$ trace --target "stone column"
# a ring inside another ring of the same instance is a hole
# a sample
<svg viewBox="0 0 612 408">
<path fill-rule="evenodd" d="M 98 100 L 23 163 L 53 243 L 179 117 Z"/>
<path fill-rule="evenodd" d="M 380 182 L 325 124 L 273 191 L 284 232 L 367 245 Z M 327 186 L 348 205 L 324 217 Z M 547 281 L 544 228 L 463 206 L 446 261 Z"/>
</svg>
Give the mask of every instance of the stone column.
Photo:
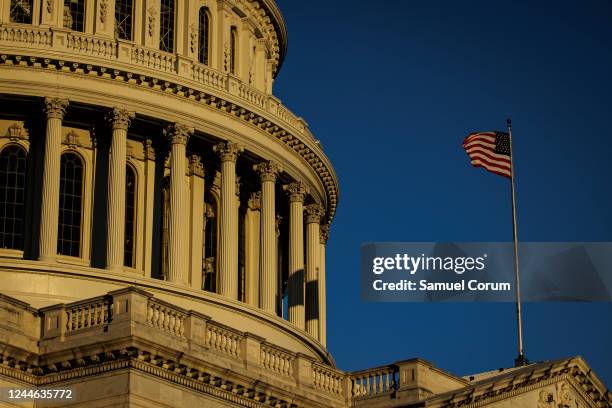
<svg viewBox="0 0 612 408">
<path fill-rule="evenodd" d="M 203 273 L 203 258 L 204 220 L 205 216 L 204 207 L 204 180 L 205 172 L 200 156 L 194 154 L 189 157 L 190 183 L 191 187 L 190 191 L 191 195 L 190 202 L 190 216 L 191 220 L 189 226 L 191 265 L 191 269 L 189 282 L 192 288 L 197 290 L 201 290 L 203 281 L 202 277 Z"/>
<path fill-rule="evenodd" d="M 41 216 L 40 225 L 39 259 L 43 261 L 50 261 L 56 258 L 57 252 L 59 208 L 60 166 L 61 135 L 62 133 L 62 121 L 68 105 L 68 101 L 63 99 L 53 98 L 45 98 L 44 104 L 44 108 L 47 118 L 44 158 Z"/>
<path fill-rule="evenodd" d="M 170 221 L 169 232 L 168 259 L 168 281 L 185 285 L 187 278 L 187 270 L 189 264 L 187 238 L 186 230 L 189 218 L 187 209 L 188 195 L 186 179 L 187 162 L 186 147 L 189 138 L 195 130 L 179 123 L 175 123 L 164 131 L 171 144 L 170 161 L 170 212 L 169 217 Z"/>
<path fill-rule="evenodd" d="M 219 155 L 221 162 L 221 200 L 219 220 L 220 224 L 219 251 L 219 284 L 218 293 L 232 299 L 237 299 L 238 290 L 238 214 L 236 210 L 236 164 L 237 158 L 243 149 L 236 144 L 231 142 L 223 142 L 214 146 L 214 151 Z"/>
<path fill-rule="evenodd" d="M 114 108 L 107 118 L 112 128 L 112 136 L 109 160 L 107 216 L 106 268 L 110 270 L 122 270 L 124 263 L 125 206 L 126 182 L 126 166 L 127 132 L 131 120 L 135 117 L 134 113 L 122 109 Z"/>
<path fill-rule="evenodd" d="M 306 192 L 306 186 L 300 182 L 295 182 L 284 186 L 284 190 L 288 193 L 290 203 L 289 226 L 289 257 L 288 261 L 289 265 L 288 278 L 288 320 L 297 327 L 303 330 L 305 329 L 305 298 L 304 294 L 305 284 L 304 241 L 303 237 L 304 229 L 303 223 L 304 211 L 303 205 Z"/>
<path fill-rule="evenodd" d="M 326 245 L 329 235 L 329 225 L 322 225 L 320 228 L 320 242 L 319 265 L 319 310 L 320 332 L 320 342 L 326 347 Z"/>
<path fill-rule="evenodd" d="M 275 196 L 275 185 L 277 176 L 280 170 L 278 165 L 272 161 L 258 164 L 254 166 L 254 170 L 259 173 L 261 182 L 261 221 L 260 232 L 261 236 L 260 241 L 260 307 L 265 311 L 269 313 L 276 314 L 277 308 L 276 309 L 278 292 L 277 277 L 277 264 L 276 225 Z"/>
<path fill-rule="evenodd" d="M 319 283 L 318 277 L 320 244 L 320 223 L 323 212 L 323 208 L 318 204 L 312 204 L 305 207 L 307 228 L 306 237 L 307 241 L 306 248 L 306 331 L 316 339 L 320 339 L 319 326 Z"/>
</svg>

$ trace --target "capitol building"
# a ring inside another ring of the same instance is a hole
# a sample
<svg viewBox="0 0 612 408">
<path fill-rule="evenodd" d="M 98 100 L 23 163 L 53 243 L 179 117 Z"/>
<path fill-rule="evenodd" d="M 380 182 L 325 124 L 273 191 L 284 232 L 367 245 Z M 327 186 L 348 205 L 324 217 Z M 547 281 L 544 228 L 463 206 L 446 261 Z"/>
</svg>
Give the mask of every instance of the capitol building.
<svg viewBox="0 0 612 408">
<path fill-rule="evenodd" d="M 272 91 L 287 51 L 287 33 L 281 12 L 273 0 L 0 0 L 0 389 L 71 389 L 74 399 L 23 401 L 1 399 L 0 407 L 272 407 L 276 408 L 421 407 L 465 407 L 602 408 L 612 406 L 612 395 L 580 356 L 460 377 L 417 358 L 352 372 L 337 367 L 326 347 L 326 299 L 335 289 L 326 286 L 326 244 L 338 202 L 338 181 L 331 163 L 305 120 L 287 109 Z"/>
</svg>

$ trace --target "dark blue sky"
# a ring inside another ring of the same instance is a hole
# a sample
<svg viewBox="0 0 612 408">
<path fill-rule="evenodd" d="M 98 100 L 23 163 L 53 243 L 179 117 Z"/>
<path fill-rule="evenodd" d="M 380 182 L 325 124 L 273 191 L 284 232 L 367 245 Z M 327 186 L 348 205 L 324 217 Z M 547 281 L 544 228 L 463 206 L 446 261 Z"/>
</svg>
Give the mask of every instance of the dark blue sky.
<svg viewBox="0 0 612 408">
<path fill-rule="evenodd" d="M 612 241 L 611 181 L 612 169 L 612 2 L 605 0 L 570 1 L 390 1 L 334 0 L 278 1 L 289 30 L 289 51 L 274 91 L 296 114 L 304 116 L 334 164 L 340 180 L 340 203 L 328 247 L 328 346 L 341 369 L 360 369 L 418 356 L 459 375 L 510 366 L 516 354 L 514 304 L 467 304 L 361 303 L 359 288 L 359 251 L 361 242 L 386 241 L 508 241 L 512 240 L 509 185 L 505 179 L 472 167 L 460 145 L 465 135 L 474 130 L 503 130 L 506 117 L 513 117 L 519 234 L 522 241 Z M 608 386 L 612 386 L 612 304 L 525 304 L 525 337 L 527 357 L 535 361 L 582 355 Z"/>
</svg>

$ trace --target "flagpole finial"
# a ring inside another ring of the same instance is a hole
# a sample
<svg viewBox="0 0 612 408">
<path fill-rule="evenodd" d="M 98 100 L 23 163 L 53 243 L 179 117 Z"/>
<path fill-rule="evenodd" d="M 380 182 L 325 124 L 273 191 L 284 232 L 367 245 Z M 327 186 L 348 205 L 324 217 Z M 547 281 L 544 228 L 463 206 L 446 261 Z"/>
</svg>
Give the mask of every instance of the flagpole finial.
<svg viewBox="0 0 612 408">
<path fill-rule="evenodd" d="M 510 128 L 511 128 L 512 124 L 511 118 L 508 118 L 506 121 L 507 127 Z"/>
</svg>

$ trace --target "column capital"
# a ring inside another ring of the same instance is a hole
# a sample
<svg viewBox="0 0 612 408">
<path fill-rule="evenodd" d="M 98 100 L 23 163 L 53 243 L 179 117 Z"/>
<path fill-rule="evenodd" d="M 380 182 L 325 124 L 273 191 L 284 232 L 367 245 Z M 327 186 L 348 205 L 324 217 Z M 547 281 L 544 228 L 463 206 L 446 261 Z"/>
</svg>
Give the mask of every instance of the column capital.
<svg viewBox="0 0 612 408">
<path fill-rule="evenodd" d="M 222 162 L 230 161 L 235 163 L 239 155 L 243 152 L 243 148 L 237 144 L 229 141 L 225 142 L 222 142 L 214 146 L 213 149 L 218 155 Z"/>
<path fill-rule="evenodd" d="M 45 97 L 44 104 L 44 110 L 46 114 L 48 119 L 53 118 L 59 119 L 63 119 L 66 112 L 69 102 L 67 99 L 56 98 L 52 97 Z"/>
<path fill-rule="evenodd" d="M 310 204 L 304 207 L 306 217 L 306 221 L 308 224 L 313 223 L 320 223 L 321 219 L 324 214 L 324 212 L 323 207 L 319 204 Z"/>
<path fill-rule="evenodd" d="M 164 135 L 167 137 L 171 144 L 179 144 L 186 145 L 189 139 L 194 132 L 194 128 L 175 122 L 164 129 Z"/>
<path fill-rule="evenodd" d="M 261 209 L 261 191 L 258 191 L 251 194 L 248 200 L 248 208 L 252 211 L 260 211 Z"/>
<path fill-rule="evenodd" d="M 270 161 L 266 162 L 262 162 L 253 166 L 253 168 L 260 176 L 262 182 L 270 181 L 275 183 L 278 174 L 281 170 L 280 166 L 274 161 Z"/>
<path fill-rule="evenodd" d="M 204 178 L 205 174 L 204 166 L 203 164 L 200 156 L 196 154 L 193 154 L 189 156 L 189 169 L 190 175 L 194 175 L 199 177 Z"/>
<path fill-rule="evenodd" d="M 287 194 L 289 196 L 290 202 L 304 202 L 305 197 L 308 192 L 308 189 L 304 182 L 297 181 L 283 186 L 283 189 Z"/>
<path fill-rule="evenodd" d="M 134 112 L 119 108 L 115 107 L 107 114 L 106 118 L 110 124 L 113 130 L 118 129 L 128 130 L 131 121 L 135 116 Z"/>
<path fill-rule="evenodd" d="M 329 224 L 325 224 L 320 226 L 320 244 L 326 245 L 324 244 L 326 244 L 329 237 L 330 228 Z"/>
</svg>

